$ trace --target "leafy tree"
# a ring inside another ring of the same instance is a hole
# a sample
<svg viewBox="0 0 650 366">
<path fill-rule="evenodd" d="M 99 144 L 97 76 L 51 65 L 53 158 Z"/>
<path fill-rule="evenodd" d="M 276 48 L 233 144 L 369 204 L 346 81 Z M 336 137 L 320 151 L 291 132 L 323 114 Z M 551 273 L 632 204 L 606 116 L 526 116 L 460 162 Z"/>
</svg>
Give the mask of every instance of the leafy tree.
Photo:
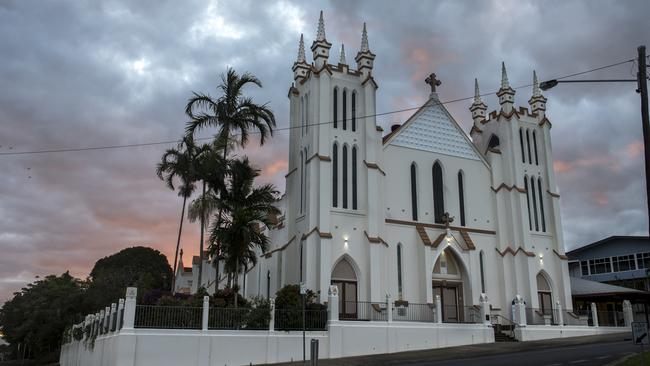
<svg viewBox="0 0 650 366">
<path fill-rule="evenodd" d="M 5 303 L 0 310 L 0 329 L 4 335 L 4 339 L 9 343 L 14 353 L 18 353 L 18 347 L 21 346 L 21 355 L 24 349 L 28 355 L 39 358 L 58 351 L 64 329 L 72 323 L 81 321 L 82 314 L 87 313 L 87 309 L 83 306 L 85 283 L 66 272 L 60 276 L 51 275 L 28 285 L 15 293 L 13 298 Z"/>
<path fill-rule="evenodd" d="M 143 295 L 153 289 L 169 290 L 169 286 L 172 275 L 172 270 L 165 255 L 157 250 L 146 247 L 139 246 L 124 249 L 117 253 L 103 258 L 96 262 L 89 276 L 90 284 L 88 290 L 88 300 L 93 311 L 101 309 L 124 296 L 126 286 L 133 286 L 138 288 L 138 296 L 141 300 Z"/>
</svg>

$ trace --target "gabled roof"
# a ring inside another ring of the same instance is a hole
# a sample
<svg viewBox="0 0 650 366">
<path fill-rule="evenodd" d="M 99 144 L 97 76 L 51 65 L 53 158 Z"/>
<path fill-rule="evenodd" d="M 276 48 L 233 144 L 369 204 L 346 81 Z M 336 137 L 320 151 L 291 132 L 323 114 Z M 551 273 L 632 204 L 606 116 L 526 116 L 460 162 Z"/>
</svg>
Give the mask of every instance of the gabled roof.
<svg viewBox="0 0 650 366">
<path fill-rule="evenodd" d="M 585 245 L 581 247 L 565 253 L 570 257 L 583 251 L 592 248 L 614 241 L 624 240 L 629 241 L 647 241 L 650 245 L 650 237 L 644 236 L 611 236 L 604 239 Z"/>
<path fill-rule="evenodd" d="M 570 277 L 571 285 L 571 291 L 573 296 L 602 296 L 618 294 L 648 294 L 645 292 L 628 288 L 583 279 L 576 277 Z"/>
<path fill-rule="evenodd" d="M 440 101 L 435 97 L 430 99 L 419 109 L 401 126 L 384 138 L 383 144 L 404 147 L 474 160 L 482 161 L 488 166 L 487 162 L 451 115 Z"/>
</svg>

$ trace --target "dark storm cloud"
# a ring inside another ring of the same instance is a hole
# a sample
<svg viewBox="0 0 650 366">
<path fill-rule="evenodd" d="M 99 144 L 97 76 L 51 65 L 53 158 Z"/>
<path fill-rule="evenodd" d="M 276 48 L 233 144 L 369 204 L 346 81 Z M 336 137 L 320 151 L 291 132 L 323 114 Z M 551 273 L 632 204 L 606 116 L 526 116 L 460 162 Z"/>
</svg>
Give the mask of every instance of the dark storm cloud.
<svg viewBox="0 0 650 366">
<path fill-rule="evenodd" d="M 183 107 L 192 90 L 217 94 L 218 75 L 229 66 L 252 72 L 262 80 L 265 88 L 248 90 L 258 102 L 268 102 L 278 118 L 279 127 L 288 127 L 286 94 L 292 80 L 291 65 L 295 58 L 299 33 L 305 33 L 307 47 L 313 41 L 319 9 L 324 9 L 328 40 L 333 43 L 331 58 L 336 61 L 341 42 L 345 43 L 349 63 L 358 50 L 362 23 L 367 22 L 372 52 L 377 53 L 375 77 L 379 84 L 377 112 L 418 106 L 427 96 L 422 79 L 433 70 L 444 81 L 439 93 L 444 101 L 473 95 L 473 78 L 478 77 L 483 93 L 498 89 L 501 61 L 505 60 L 512 85 L 529 85 L 534 68 L 543 79 L 567 74 L 635 57 L 635 46 L 647 42 L 650 26 L 644 18 L 650 8 L 646 2 L 510 1 L 374 2 L 320 2 L 186 1 L 157 1 L 56 2 L 0 1 L 0 152 L 56 148 L 135 143 L 179 138 L 184 126 Z M 129 245 L 148 244 L 172 256 L 181 201 L 158 181 L 153 170 L 164 146 L 133 149 L 0 157 L 0 294 L 0 300 L 36 276 L 68 270 L 84 277 L 96 259 Z M 613 234 L 644 234 L 646 225 L 638 98 L 632 85 L 563 85 L 546 93 L 562 205 L 566 243 L 569 248 Z M 260 149 L 253 140 L 245 152 L 263 171 L 262 179 L 283 189 L 288 132 L 278 131 L 271 142 Z M 466 130 L 471 126 L 467 101 L 447 105 Z M 197 252 L 197 225 L 189 225 L 182 244 L 187 254 Z M 631 77 L 629 64 L 588 77 Z M 384 127 L 409 117 L 403 113 L 378 118 Z M 531 89 L 518 89 L 517 103 L 525 106 Z M 496 98 L 490 97 L 484 100 L 495 110 Z"/>
</svg>

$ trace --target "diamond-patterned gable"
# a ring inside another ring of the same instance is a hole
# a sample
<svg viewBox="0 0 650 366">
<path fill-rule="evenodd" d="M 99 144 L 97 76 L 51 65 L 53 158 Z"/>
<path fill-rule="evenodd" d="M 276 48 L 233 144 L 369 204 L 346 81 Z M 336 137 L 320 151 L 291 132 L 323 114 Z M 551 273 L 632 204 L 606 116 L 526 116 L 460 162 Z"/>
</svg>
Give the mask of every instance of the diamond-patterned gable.
<svg viewBox="0 0 650 366">
<path fill-rule="evenodd" d="M 397 134 L 390 143 L 391 145 L 404 147 L 449 155 L 475 160 L 481 160 L 479 156 L 459 129 L 441 104 L 436 103 L 432 103 L 423 110 L 403 130 L 397 132 Z"/>
</svg>

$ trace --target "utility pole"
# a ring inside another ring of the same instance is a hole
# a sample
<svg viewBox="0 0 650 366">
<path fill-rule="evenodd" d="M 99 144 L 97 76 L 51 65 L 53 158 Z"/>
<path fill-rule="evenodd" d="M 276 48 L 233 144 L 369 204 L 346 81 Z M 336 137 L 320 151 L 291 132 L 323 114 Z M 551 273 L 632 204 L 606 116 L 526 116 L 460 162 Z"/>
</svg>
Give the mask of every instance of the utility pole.
<svg viewBox="0 0 650 366">
<path fill-rule="evenodd" d="M 638 71 L 637 75 L 638 81 L 638 87 L 637 92 L 639 92 L 641 96 L 641 112 L 643 128 L 644 149 L 645 157 L 645 167 L 646 187 L 648 214 L 648 229 L 650 235 L 650 126 L 648 106 L 647 72 L 646 53 L 646 47 L 643 45 L 638 47 Z"/>
</svg>

